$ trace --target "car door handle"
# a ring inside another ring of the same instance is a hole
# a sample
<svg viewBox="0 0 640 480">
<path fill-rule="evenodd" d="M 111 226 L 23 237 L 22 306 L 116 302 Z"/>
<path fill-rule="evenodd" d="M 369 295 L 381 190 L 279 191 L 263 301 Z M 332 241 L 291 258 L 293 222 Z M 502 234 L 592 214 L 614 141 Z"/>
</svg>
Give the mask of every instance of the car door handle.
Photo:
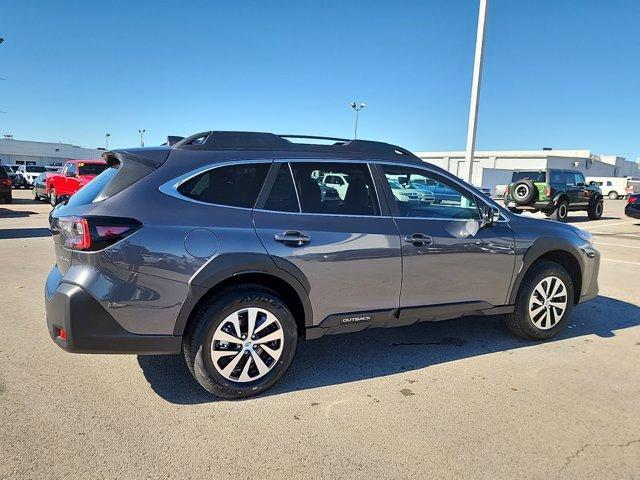
<svg viewBox="0 0 640 480">
<path fill-rule="evenodd" d="M 274 235 L 274 239 L 279 242 L 287 244 L 291 244 L 302 245 L 308 243 L 310 240 L 310 236 L 302 232 L 296 231 L 285 231 L 285 232 Z"/>
<path fill-rule="evenodd" d="M 428 235 L 420 233 L 415 233 L 410 236 L 405 236 L 404 239 L 405 242 L 411 243 L 416 246 L 429 246 L 433 244 L 433 238 Z"/>
</svg>

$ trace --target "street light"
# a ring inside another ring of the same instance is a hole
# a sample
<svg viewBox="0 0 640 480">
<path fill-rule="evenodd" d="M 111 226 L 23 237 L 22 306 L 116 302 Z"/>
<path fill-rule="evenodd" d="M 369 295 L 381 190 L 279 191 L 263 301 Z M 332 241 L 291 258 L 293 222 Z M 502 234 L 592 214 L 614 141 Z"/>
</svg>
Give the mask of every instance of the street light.
<svg viewBox="0 0 640 480">
<path fill-rule="evenodd" d="M 138 131 L 140 135 L 140 139 L 141 147 L 144 147 L 144 133 L 147 131 L 144 129 L 139 129 Z"/>
<path fill-rule="evenodd" d="M 361 110 L 366 107 L 366 103 L 360 103 L 360 105 L 357 105 L 356 102 L 351 102 L 350 107 L 355 110 L 356 114 L 355 121 L 354 135 L 354 139 L 357 139 L 357 134 L 358 122 L 359 114 L 360 110 Z"/>
<path fill-rule="evenodd" d="M 109 133 L 105 133 L 105 140 L 106 150 L 110 149 L 109 148 L 109 137 L 112 135 Z"/>
</svg>

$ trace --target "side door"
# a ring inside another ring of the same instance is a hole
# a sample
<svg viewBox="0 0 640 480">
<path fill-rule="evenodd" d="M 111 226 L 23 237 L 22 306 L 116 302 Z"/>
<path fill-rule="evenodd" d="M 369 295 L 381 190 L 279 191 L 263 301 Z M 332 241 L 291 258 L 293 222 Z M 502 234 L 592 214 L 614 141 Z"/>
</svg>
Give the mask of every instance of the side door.
<svg viewBox="0 0 640 480">
<path fill-rule="evenodd" d="M 386 188 L 386 195 L 401 237 L 403 264 L 403 277 L 400 303 L 402 308 L 457 304 L 458 313 L 506 304 L 515 266 L 514 237 L 508 222 L 503 220 L 494 225 L 480 227 L 480 214 L 478 206 L 483 200 L 454 180 L 424 168 L 379 163 L 378 168 L 384 189 L 393 178 L 402 175 L 437 183 L 439 189 L 445 191 L 442 202 L 436 204 L 421 202 L 417 204 L 406 202 L 392 195 L 391 189 Z"/>
<path fill-rule="evenodd" d="M 580 188 L 576 185 L 576 181 L 575 172 L 571 171 L 563 171 L 563 177 L 565 185 L 566 190 L 565 190 L 570 202 L 569 208 L 572 209 L 580 205 Z"/>
<path fill-rule="evenodd" d="M 584 207 L 588 206 L 591 196 L 591 190 L 589 189 L 584 176 L 581 172 L 574 172 L 574 177 L 577 191 L 578 203 L 580 206 Z"/>
<path fill-rule="evenodd" d="M 399 234 L 385 204 L 379 200 L 368 164 L 363 162 L 340 162 L 316 160 L 292 161 L 276 161 L 254 210 L 254 223 L 257 234 L 276 265 L 286 270 L 296 269 L 307 279 L 309 296 L 313 312 L 312 326 L 316 326 L 326 319 L 325 324 L 375 321 L 377 314 L 384 316 L 398 307 L 401 281 L 401 257 Z M 341 201 L 324 201 L 316 178 L 321 178 L 324 172 L 341 173 L 349 177 L 348 187 Z M 348 315 L 370 311 L 372 315 Z"/>
<path fill-rule="evenodd" d="M 73 194 L 78 190 L 80 185 L 80 181 L 78 177 L 78 164 L 73 163 L 69 165 L 65 179 L 65 189 L 64 193 L 69 194 Z"/>
</svg>

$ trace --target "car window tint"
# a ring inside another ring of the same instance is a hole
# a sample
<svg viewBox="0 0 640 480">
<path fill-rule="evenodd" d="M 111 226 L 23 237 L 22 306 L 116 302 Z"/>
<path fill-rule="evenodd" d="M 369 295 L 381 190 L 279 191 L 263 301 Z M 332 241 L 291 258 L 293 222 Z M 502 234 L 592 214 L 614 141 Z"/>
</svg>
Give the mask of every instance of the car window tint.
<svg viewBox="0 0 640 480">
<path fill-rule="evenodd" d="M 266 163 L 257 163 L 253 164 L 239 164 L 216 168 L 204 172 L 188 180 L 180 185 L 177 190 L 183 195 L 195 200 L 207 203 L 239 207 L 252 208 L 254 205 L 268 171 L 270 164 Z"/>
<path fill-rule="evenodd" d="M 575 177 L 573 172 L 564 172 L 564 183 L 566 183 L 568 185 L 575 185 Z"/>
<path fill-rule="evenodd" d="M 367 164 L 361 163 L 319 162 L 292 162 L 291 166 L 294 174 L 294 178 L 301 205 L 302 211 L 306 213 L 314 213 L 375 216 L 381 214 L 373 183 Z M 332 178 L 341 181 L 331 183 Z M 320 182 L 318 178 L 324 179 Z"/>
<path fill-rule="evenodd" d="M 406 167 L 384 166 L 383 170 L 390 187 L 399 212 L 399 216 L 406 217 L 479 219 L 479 212 L 474 197 L 447 180 L 436 177 L 423 170 Z"/>
<path fill-rule="evenodd" d="M 559 184 L 563 183 L 563 179 L 562 172 L 558 171 L 551 171 L 551 183 Z"/>
<path fill-rule="evenodd" d="M 583 174 L 581 173 L 575 173 L 575 184 L 577 185 L 581 184 L 583 185 L 585 184 L 585 180 Z"/>
<path fill-rule="evenodd" d="M 67 173 L 71 174 L 75 174 L 77 169 L 77 168 L 76 164 L 71 164 L 68 166 Z"/>
<path fill-rule="evenodd" d="M 267 210 L 289 212 L 299 212 L 299 207 L 295 189 L 289 166 L 286 163 L 281 165 L 273 185 L 263 208 Z"/>
</svg>

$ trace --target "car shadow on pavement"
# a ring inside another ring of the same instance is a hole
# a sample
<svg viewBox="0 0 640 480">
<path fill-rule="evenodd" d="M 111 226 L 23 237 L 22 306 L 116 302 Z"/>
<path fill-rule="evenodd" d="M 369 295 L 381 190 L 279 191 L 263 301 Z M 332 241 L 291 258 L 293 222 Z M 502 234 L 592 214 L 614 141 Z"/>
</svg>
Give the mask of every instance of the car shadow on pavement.
<svg viewBox="0 0 640 480">
<path fill-rule="evenodd" d="M 595 221 L 591 219 L 587 216 L 581 216 L 573 217 L 569 215 L 567 218 L 567 223 L 581 223 L 592 222 Z M 609 216 L 603 216 L 598 220 L 621 220 L 621 217 Z"/>
<path fill-rule="evenodd" d="M 16 210 L 5 208 L 0 208 L 0 218 L 18 218 L 27 217 L 31 215 L 36 215 L 39 213 L 32 211 L 28 211 Z"/>
<path fill-rule="evenodd" d="M 296 356 L 290 369 L 276 385 L 262 395 L 266 396 L 351 382 L 421 369 L 438 364 L 488 354 L 538 345 L 540 343 L 514 337 L 504 325 L 503 318 L 499 316 L 479 317 L 475 316 L 440 322 L 428 322 L 394 329 L 371 329 L 359 333 L 329 336 L 307 342 L 300 342 Z M 615 337 L 615 331 L 640 325 L 640 307 L 632 304 L 607 297 L 600 296 L 592 301 L 576 307 L 566 328 L 548 343 L 588 335 L 596 335 L 603 338 Z M 152 389 L 166 401 L 177 404 L 197 404 L 217 401 L 201 388 L 192 377 L 181 355 L 138 356 L 138 362 Z"/>
<path fill-rule="evenodd" d="M 34 238 L 47 237 L 51 236 L 50 230 L 47 228 L 43 228 L 36 227 L 32 228 L 20 228 L 4 229 L 0 229 L 0 240 L 9 239 Z"/>
</svg>

